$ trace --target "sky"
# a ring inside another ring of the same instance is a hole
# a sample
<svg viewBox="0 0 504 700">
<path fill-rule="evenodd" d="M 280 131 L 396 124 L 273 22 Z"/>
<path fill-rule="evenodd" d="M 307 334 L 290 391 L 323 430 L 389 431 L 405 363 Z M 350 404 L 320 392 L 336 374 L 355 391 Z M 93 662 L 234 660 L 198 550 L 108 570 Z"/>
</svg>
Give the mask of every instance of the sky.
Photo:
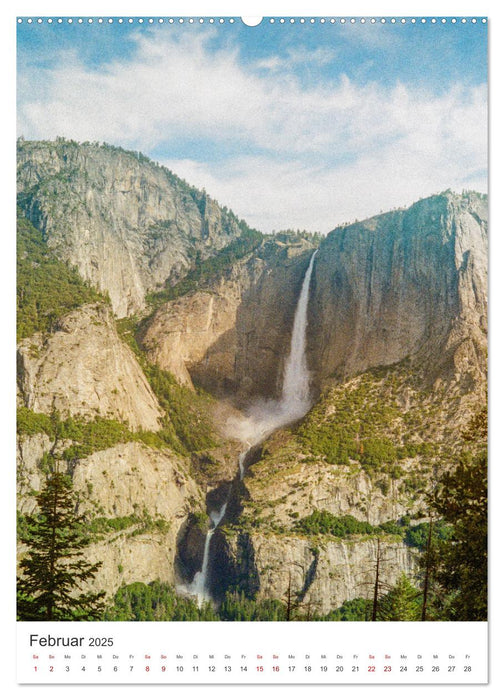
<svg viewBox="0 0 504 700">
<path fill-rule="evenodd" d="M 57 135 L 82 141 L 102 141 L 143 152 L 226 205 L 249 224 L 267 233 L 290 228 L 327 233 L 337 225 L 403 206 L 447 188 L 487 190 L 487 25 L 482 22 L 420 22 L 372 22 L 329 21 L 263 19 L 258 27 L 248 27 L 237 17 L 234 22 L 187 21 L 119 22 L 117 16 L 112 23 L 95 21 L 18 24 L 17 64 L 18 134 L 27 139 L 54 139 Z"/>
</svg>

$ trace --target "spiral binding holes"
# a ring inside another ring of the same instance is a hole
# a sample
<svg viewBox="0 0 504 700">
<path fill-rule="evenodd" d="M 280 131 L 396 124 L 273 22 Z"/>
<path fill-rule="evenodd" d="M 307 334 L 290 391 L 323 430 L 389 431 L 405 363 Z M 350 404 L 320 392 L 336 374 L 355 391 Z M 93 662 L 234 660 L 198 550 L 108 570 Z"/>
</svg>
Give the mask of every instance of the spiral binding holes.
<svg viewBox="0 0 504 700">
<path fill-rule="evenodd" d="M 180 24 L 199 25 L 204 24 L 219 25 L 240 23 L 251 28 L 259 26 L 264 22 L 289 26 L 296 24 L 305 25 L 324 24 L 347 24 L 351 25 L 368 23 L 373 25 L 386 24 L 401 25 L 414 24 L 439 24 L 447 26 L 460 23 L 466 25 L 486 24 L 488 20 L 484 17 L 382 17 L 378 18 L 374 17 L 281 17 L 262 18 L 257 24 L 249 24 L 246 20 L 255 18 L 225 17 L 127 17 L 64 17 L 53 18 L 49 17 L 17 17 L 17 23 L 38 26 L 44 24 L 54 25 L 91 24 L 136 24 L 145 25 Z"/>
</svg>

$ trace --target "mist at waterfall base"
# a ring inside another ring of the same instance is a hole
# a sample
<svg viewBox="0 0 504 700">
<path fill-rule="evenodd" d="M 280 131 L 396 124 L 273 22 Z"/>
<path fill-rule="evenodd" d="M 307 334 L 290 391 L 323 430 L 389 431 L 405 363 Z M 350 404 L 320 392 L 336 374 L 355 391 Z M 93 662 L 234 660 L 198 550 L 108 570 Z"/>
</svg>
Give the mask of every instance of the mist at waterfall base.
<svg viewBox="0 0 504 700">
<path fill-rule="evenodd" d="M 280 399 L 259 399 L 249 406 L 245 416 L 229 419 L 227 426 L 227 433 L 250 447 L 261 442 L 275 430 L 303 417 L 311 407 L 310 378 L 306 358 L 306 340 L 307 314 L 310 284 L 316 252 L 312 256 L 304 278 L 295 313 L 289 354 L 285 367 L 283 380 L 282 393 Z"/>
<path fill-rule="evenodd" d="M 250 449 L 264 440 L 275 430 L 303 417 L 311 407 L 310 386 L 310 378 L 306 358 L 306 342 L 307 314 L 310 284 L 316 252 L 312 256 L 304 278 L 296 309 L 293 326 L 289 356 L 285 365 L 281 398 L 277 400 L 269 399 L 258 400 L 251 404 L 245 416 L 228 420 L 227 428 L 229 436 L 240 440 L 247 448 L 238 456 L 239 478 L 243 479 L 245 472 L 245 462 L 247 454 Z M 196 573 L 191 583 L 177 586 L 178 592 L 196 596 L 199 605 L 212 600 L 207 588 L 210 547 L 212 536 L 225 514 L 228 502 L 226 499 L 219 511 L 213 511 L 208 514 L 213 525 L 206 534 L 201 570 Z"/>
</svg>

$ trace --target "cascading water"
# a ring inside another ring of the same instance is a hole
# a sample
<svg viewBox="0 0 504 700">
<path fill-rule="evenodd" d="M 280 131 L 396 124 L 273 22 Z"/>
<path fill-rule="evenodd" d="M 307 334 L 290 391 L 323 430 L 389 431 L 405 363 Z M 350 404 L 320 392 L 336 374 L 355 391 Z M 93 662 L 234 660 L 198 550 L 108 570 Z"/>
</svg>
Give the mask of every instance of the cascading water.
<svg viewBox="0 0 504 700">
<path fill-rule="evenodd" d="M 310 387 L 310 375 L 307 364 L 306 355 L 306 340 L 307 318 L 310 285 L 315 258 L 318 251 L 314 251 L 305 274 L 294 317 L 290 348 L 284 371 L 281 400 L 269 400 L 256 402 L 249 408 L 247 417 L 238 421 L 230 422 L 229 427 L 230 434 L 242 440 L 250 448 L 260 443 L 276 429 L 304 416 L 311 406 Z M 240 468 L 244 462 L 240 454 Z"/>
<path fill-rule="evenodd" d="M 208 566 L 209 560 L 210 543 L 214 532 L 224 516 L 227 507 L 228 501 L 226 500 L 219 510 L 210 512 L 210 519 L 213 525 L 208 531 L 205 540 L 204 551 L 201 571 L 196 573 L 193 580 L 190 584 L 179 588 L 180 592 L 187 593 L 196 596 L 198 604 L 200 606 L 203 602 L 211 599 L 207 589 Z"/>
<path fill-rule="evenodd" d="M 239 479 L 243 479 L 246 467 L 246 458 L 250 450 L 261 442 L 276 429 L 303 417 L 311 406 L 310 391 L 310 378 L 306 357 L 306 335 L 309 292 L 315 257 L 318 251 L 314 251 L 304 278 L 295 313 L 289 355 L 285 366 L 281 399 L 277 401 L 269 401 L 254 404 L 250 409 L 248 417 L 232 430 L 248 447 L 239 456 Z M 179 590 L 196 596 L 199 606 L 204 601 L 211 600 L 207 587 L 210 545 L 213 534 L 224 516 L 228 503 L 227 499 L 219 511 L 209 513 L 213 526 L 206 535 L 201 572 L 197 572 L 189 585 L 179 587 Z"/>
<path fill-rule="evenodd" d="M 286 364 L 280 404 L 282 421 L 285 415 L 294 419 L 301 417 L 310 409 L 310 377 L 307 365 L 306 354 L 306 340 L 307 314 L 310 284 L 315 258 L 318 251 L 314 251 L 304 278 L 302 287 L 295 314 L 291 342 L 290 353 Z"/>
<path fill-rule="evenodd" d="M 245 472 L 245 459 L 249 448 L 247 448 L 244 452 L 240 453 L 238 462 L 239 466 L 239 470 L 240 480 L 242 480 L 244 476 Z"/>
</svg>

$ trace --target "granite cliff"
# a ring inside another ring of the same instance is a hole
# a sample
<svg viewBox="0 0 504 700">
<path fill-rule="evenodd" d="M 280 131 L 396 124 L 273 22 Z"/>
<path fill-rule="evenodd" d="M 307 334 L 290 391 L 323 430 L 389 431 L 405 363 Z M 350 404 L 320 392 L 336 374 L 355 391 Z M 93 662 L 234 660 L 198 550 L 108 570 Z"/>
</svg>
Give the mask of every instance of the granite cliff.
<svg viewBox="0 0 504 700">
<path fill-rule="evenodd" d="M 23 404 L 35 412 L 49 414 L 55 409 L 65 414 L 86 416 L 90 418 L 96 415 L 125 421 L 133 429 L 158 430 L 160 426 L 159 420 L 162 410 L 133 353 L 119 338 L 111 310 L 99 304 L 83 306 L 60 319 L 57 329 L 48 338 L 41 333 L 24 340 L 18 345 L 18 385 Z"/>
<path fill-rule="evenodd" d="M 487 309 L 487 199 L 475 193 L 460 195 L 448 192 L 419 201 L 408 209 L 392 212 L 333 230 L 322 243 L 314 271 L 309 342 L 310 363 L 319 382 L 330 376 L 346 377 L 376 366 L 393 364 L 407 357 L 416 358 L 430 368 L 431 378 L 450 370 L 459 382 L 468 382 L 474 389 L 483 377 L 485 364 Z"/>
</svg>

